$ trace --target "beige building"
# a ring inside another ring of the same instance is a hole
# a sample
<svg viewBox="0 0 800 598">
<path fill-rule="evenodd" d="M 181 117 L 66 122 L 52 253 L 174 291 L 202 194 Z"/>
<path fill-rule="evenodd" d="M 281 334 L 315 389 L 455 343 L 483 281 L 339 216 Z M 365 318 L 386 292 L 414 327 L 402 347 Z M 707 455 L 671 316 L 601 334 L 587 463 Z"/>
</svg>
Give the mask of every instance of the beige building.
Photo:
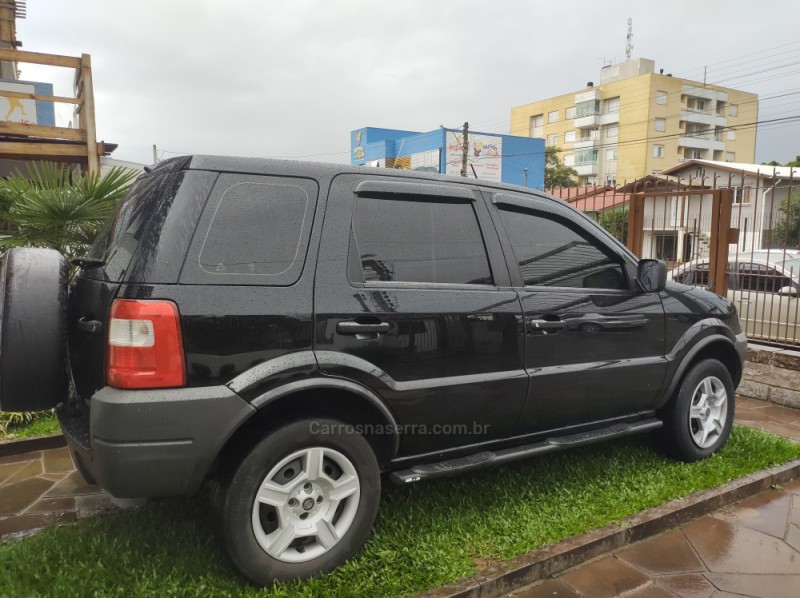
<svg viewBox="0 0 800 598">
<path fill-rule="evenodd" d="M 655 71 L 655 61 L 641 58 L 602 68 L 599 86 L 589 83 L 583 90 L 512 108 L 511 113 L 511 135 L 545 138 L 546 146 L 558 146 L 563 162 L 578 171 L 580 184 L 620 184 L 663 171 L 687 160 L 709 160 L 746 163 L 754 162 L 758 111 L 758 95 L 675 77 Z"/>
</svg>

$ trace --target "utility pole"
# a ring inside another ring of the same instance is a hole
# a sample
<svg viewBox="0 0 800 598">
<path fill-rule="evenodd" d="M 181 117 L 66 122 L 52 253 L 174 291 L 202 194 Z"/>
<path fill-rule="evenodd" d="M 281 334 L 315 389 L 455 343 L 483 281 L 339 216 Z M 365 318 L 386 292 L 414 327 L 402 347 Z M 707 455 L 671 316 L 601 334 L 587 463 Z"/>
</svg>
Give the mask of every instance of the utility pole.
<svg viewBox="0 0 800 598">
<path fill-rule="evenodd" d="M 462 160 L 461 177 L 467 177 L 468 153 L 469 146 L 468 137 L 469 127 L 468 122 L 465 122 L 463 128 L 462 153 Z"/>
<path fill-rule="evenodd" d="M 524 183 L 525 187 L 528 187 L 528 168 L 524 168 L 523 170 L 524 176 Z"/>
<path fill-rule="evenodd" d="M 158 162 L 158 159 L 157 148 L 156 144 L 153 144 L 153 163 L 155 166 Z"/>
</svg>

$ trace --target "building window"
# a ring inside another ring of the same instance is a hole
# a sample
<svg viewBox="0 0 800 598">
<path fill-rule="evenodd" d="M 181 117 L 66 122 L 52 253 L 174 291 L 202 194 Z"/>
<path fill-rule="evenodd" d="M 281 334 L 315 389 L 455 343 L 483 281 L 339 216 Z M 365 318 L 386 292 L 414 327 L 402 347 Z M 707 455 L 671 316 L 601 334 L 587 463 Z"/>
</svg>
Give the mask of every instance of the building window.
<svg viewBox="0 0 800 598">
<path fill-rule="evenodd" d="M 693 149 L 690 155 L 691 159 L 703 159 L 703 150 L 699 149 Z"/>
<path fill-rule="evenodd" d="M 565 143 L 572 143 L 575 141 L 576 137 L 576 133 L 575 129 L 570 131 L 565 132 Z"/>
<path fill-rule="evenodd" d="M 530 137 L 543 137 L 544 115 L 539 113 L 538 115 L 532 116 L 530 120 Z"/>
<path fill-rule="evenodd" d="M 551 134 L 547 136 L 546 146 L 556 146 L 558 142 L 558 134 Z"/>
<path fill-rule="evenodd" d="M 735 131 L 733 130 L 729 130 L 727 133 L 727 139 L 730 140 L 735 140 Z"/>
<path fill-rule="evenodd" d="M 606 149 L 606 160 L 609 161 L 616 161 L 618 158 L 618 149 L 614 148 L 610 149 Z"/>
<path fill-rule="evenodd" d="M 728 112 L 729 116 L 734 117 L 738 116 L 738 105 L 736 104 L 730 104 L 728 110 Z"/>
<path fill-rule="evenodd" d="M 657 144 L 653 144 L 653 157 L 658 158 L 663 158 L 664 156 L 664 145 Z"/>
<path fill-rule="evenodd" d="M 581 102 L 576 105 L 576 117 L 579 118 L 586 116 L 591 116 L 595 115 L 599 113 L 600 104 L 600 100 L 588 100 L 590 101 Z"/>
<path fill-rule="evenodd" d="M 752 189 L 749 185 L 744 187 L 731 187 L 732 195 L 732 204 L 749 204 L 751 201 L 751 197 Z"/>
<path fill-rule="evenodd" d="M 655 131 L 665 132 L 666 128 L 666 119 L 664 118 L 655 118 L 654 125 Z"/>
<path fill-rule="evenodd" d="M 613 125 L 608 125 L 606 128 L 606 137 L 609 138 L 614 138 L 618 137 L 618 129 L 619 129 L 617 124 L 611 124 Z"/>
<path fill-rule="evenodd" d="M 724 116 L 725 111 L 726 103 L 723 101 L 718 100 L 716 106 L 716 114 L 719 116 Z"/>
<path fill-rule="evenodd" d="M 735 160 L 735 153 L 733 152 L 726 152 L 726 162 L 734 162 Z"/>
<path fill-rule="evenodd" d="M 706 107 L 705 106 L 705 100 L 699 99 L 697 99 L 695 103 L 696 110 L 701 111 L 705 111 Z"/>
<path fill-rule="evenodd" d="M 656 234 L 654 238 L 655 246 L 655 259 L 671 262 L 675 261 L 677 258 L 677 232 L 670 233 Z"/>
<path fill-rule="evenodd" d="M 596 164 L 598 155 L 598 150 L 586 150 L 584 151 L 580 151 L 575 153 L 575 165 L 592 164 Z"/>
<path fill-rule="evenodd" d="M 605 112 L 608 113 L 615 113 L 619 112 L 620 106 L 620 97 L 615 97 L 613 98 L 609 98 L 605 103 L 606 107 Z"/>
<path fill-rule="evenodd" d="M 663 91 L 656 91 L 655 103 L 659 105 L 666 105 L 667 103 L 667 92 Z"/>
<path fill-rule="evenodd" d="M 653 175 L 660 175 L 661 171 L 662 170 L 652 170 L 651 173 Z"/>
<path fill-rule="evenodd" d="M 557 111 L 552 111 L 548 113 L 548 124 L 558 122 L 559 118 L 559 111 L 555 110 Z"/>
<path fill-rule="evenodd" d="M 611 173 L 606 175 L 606 185 L 614 187 L 615 185 L 616 187 L 616 175 L 615 173 Z"/>
<path fill-rule="evenodd" d="M 576 116 L 576 108 L 577 107 L 574 106 L 566 108 L 565 113 L 565 118 L 568 119 L 574 119 Z"/>
</svg>

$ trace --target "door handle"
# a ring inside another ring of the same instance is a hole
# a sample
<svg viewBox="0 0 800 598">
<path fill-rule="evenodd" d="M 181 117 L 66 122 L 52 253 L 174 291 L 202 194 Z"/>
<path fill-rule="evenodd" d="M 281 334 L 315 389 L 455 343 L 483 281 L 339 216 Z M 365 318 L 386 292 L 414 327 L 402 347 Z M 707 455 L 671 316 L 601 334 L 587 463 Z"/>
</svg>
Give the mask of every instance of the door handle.
<svg viewBox="0 0 800 598">
<path fill-rule="evenodd" d="M 336 329 L 339 334 L 347 335 L 372 334 L 380 334 L 388 332 L 390 329 L 390 325 L 388 322 L 366 323 L 360 323 L 356 321 L 342 321 L 337 323 Z"/>
<path fill-rule="evenodd" d="M 81 317 L 77 322 L 77 326 L 78 330 L 88 333 L 93 334 L 99 333 L 102 329 L 102 322 L 95 320 L 88 320 L 84 317 Z"/>
<path fill-rule="evenodd" d="M 554 320 L 532 319 L 528 321 L 528 329 L 532 332 L 543 332 L 545 334 L 558 331 L 566 328 L 567 324 L 561 320 Z"/>
</svg>

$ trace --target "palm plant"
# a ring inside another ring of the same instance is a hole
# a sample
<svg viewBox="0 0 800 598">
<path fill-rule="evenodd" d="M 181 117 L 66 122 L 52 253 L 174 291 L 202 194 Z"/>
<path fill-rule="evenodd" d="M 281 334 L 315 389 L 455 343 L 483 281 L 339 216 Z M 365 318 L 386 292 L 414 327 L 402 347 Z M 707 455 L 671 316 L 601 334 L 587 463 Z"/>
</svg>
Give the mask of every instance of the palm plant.
<svg viewBox="0 0 800 598">
<path fill-rule="evenodd" d="M 48 162 L 31 162 L 26 167 L 26 172 L 15 171 L 10 177 L 0 180 L 0 218 L 8 223 L 12 237 L 0 240 L 1 247 L 25 246 L 48 247 L 59 251 L 69 258 L 79 256 L 86 252 L 103 224 L 113 212 L 118 201 L 126 194 L 138 173 L 125 168 L 115 167 L 102 176 L 98 173 L 84 174 L 75 174 L 65 166 Z"/>
</svg>

